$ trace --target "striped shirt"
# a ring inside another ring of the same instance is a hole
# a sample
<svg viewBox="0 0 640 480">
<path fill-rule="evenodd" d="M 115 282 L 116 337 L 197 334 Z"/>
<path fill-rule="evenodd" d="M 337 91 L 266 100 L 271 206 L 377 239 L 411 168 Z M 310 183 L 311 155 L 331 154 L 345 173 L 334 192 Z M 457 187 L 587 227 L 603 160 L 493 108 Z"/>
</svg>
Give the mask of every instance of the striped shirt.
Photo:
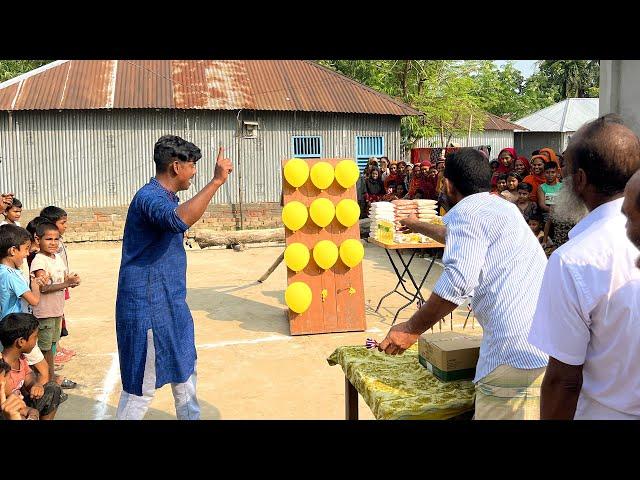
<svg viewBox="0 0 640 480">
<path fill-rule="evenodd" d="M 527 339 L 536 307 L 546 263 L 544 251 L 524 219 L 517 206 L 497 196 L 485 192 L 465 197 L 452 208 L 443 219 L 447 227 L 446 244 L 443 256 L 444 270 L 432 292 L 457 305 L 463 304 L 469 296 L 473 294 L 472 305 L 476 317 L 483 329 L 483 338 L 474 382 L 480 380 L 502 364 L 522 369 L 532 369 L 546 367 L 548 359 L 547 355 L 529 343 Z"/>
</svg>

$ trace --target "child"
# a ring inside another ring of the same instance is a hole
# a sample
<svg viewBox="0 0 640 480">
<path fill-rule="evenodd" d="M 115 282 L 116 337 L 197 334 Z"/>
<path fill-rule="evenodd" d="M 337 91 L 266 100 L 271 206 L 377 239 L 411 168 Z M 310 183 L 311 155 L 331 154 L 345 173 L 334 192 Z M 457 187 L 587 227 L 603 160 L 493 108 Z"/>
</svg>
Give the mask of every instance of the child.
<svg viewBox="0 0 640 480">
<path fill-rule="evenodd" d="M 59 242 L 60 234 L 58 228 L 53 223 L 41 223 L 36 226 L 36 234 L 39 244 L 39 251 L 31 263 L 30 272 L 38 278 L 44 278 L 48 275 L 50 279 L 49 283 L 41 288 L 42 295 L 38 304 L 33 306 L 33 312 L 39 323 L 39 336 L 38 345 L 42 351 L 49 366 L 50 378 L 54 378 L 54 353 L 53 349 L 59 340 L 62 317 L 64 313 L 64 289 L 79 284 L 79 278 L 74 274 L 70 276 L 66 272 L 66 266 L 62 257 L 58 252 L 60 247 Z"/>
<path fill-rule="evenodd" d="M 20 269 L 30 251 L 31 237 L 25 229 L 12 225 L 2 225 L 0 229 L 0 319 L 11 313 L 27 312 L 30 307 L 38 304 L 41 296 L 40 290 L 48 279 L 45 275 L 43 278 L 28 277 L 26 279 Z M 36 346 L 32 352 L 26 355 L 29 365 L 33 365 L 45 384 L 49 379 L 49 368 L 40 349 Z"/>
<path fill-rule="evenodd" d="M 11 371 L 11 367 L 0 358 L 0 410 L 5 420 L 23 420 L 21 412 L 28 414 L 29 413 L 28 408 L 21 397 L 21 395 L 15 394 L 9 395 L 8 399 L 5 391 L 6 383 L 6 379 L 9 375 Z"/>
<path fill-rule="evenodd" d="M 403 182 L 397 182 L 395 188 L 395 194 L 398 199 L 402 199 L 407 193 Z"/>
<path fill-rule="evenodd" d="M 557 165 L 553 162 L 547 162 L 544 166 L 544 171 L 546 182 L 539 187 L 538 192 L 538 207 L 543 213 L 544 218 L 546 222 L 549 213 L 552 207 L 555 203 L 555 196 L 557 196 L 563 184 L 557 181 Z"/>
<path fill-rule="evenodd" d="M 497 178 L 496 185 L 496 193 L 500 195 L 507 189 L 507 175 L 505 174 L 499 174 Z"/>
<path fill-rule="evenodd" d="M 520 182 L 521 178 L 518 174 L 514 172 L 507 173 L 506 184 L 507 188 L 501 192 L 502 196 L 514 204 L 518 200 L 518 196 L 517 189 Z"/>
<path fill-rule="evenodd" d="M 516 206 L 520 209 L 527 223 L 531 217 L 537 214 L 537 204 L 529 200 L 529 196 L 532 190 L 532 186 L 529 183 L 523 182 L 518 185 L 517 193 L 518 191 L 518 198 L 516 202 Z"/>
<path fill-rule="evenodd" d="M 20 219 L 22 210 L 22 204 L 15 196 L 12 200 L 12 205 L 8 206 L 4 213 L 5 220 L 0 223 L 0 225 L 11 224 L 15 225 L 19 227 L 21 226 L 18 220 Z"/>
<path fill-rule="evenodd" d="M 542 224 L 542 219 L 540 215 L 536 213 L 528 218 L 528 224 L 534 234 L 537 238 L 540 243 L 543 244 L 544 233 L 542 230 L 543 222 Z"/>
<path fill-rule="evenodd" d="M 11 366 L 11 370 L 8 376 L 5 376 L 5 393 L 7 397 L 16 393 L 22 395 L 26 405 L 31 410 L 21 413 L 28 418 L 36 419 L 34 409 L 38 412 L 40 420 L 53 420 L 60 402 L 61 388 L 54 382 L 49 382 L 44 385 L 37 380 L 27 362 L 25 354 L 30 353 L 38 342 L 38 334 L 39 328 L 38 321 L 33 315 L 26 313 L 12 313 L 0 320 L 0 341 L 3 345 L 2 360 Z"/>
<path fill-rule="evenodd" d="M 60 233 L 60 248 L 57 253 L 61 254 L 64 260 L 66 267 L 65 273 L 69 274 L 70 270 L 66 247 L 62 241 L 63 236 L 66 231 L 68 223 L 68 217 L 67 212 L 60 208 L 55 206 L 49 206 L 40 211 L 40 216 L 49 220 L 56 225 Z M 56 355 L 56 350 L 59 350 L 61 355 L 73 356 L 76 353 L 58 346 L 54 350 L 54 355 Z M 68 332 L 66 326 L 66 318 L 63 316 L 61 331 L 61 337 L 67 336 Z M 75 385 L 75 382 L 66 382 L 63 383 L 63 388 L 74 388 L 70 385 Z M 65 291 L 65 300 L 69 300 L 70 296 L 68 288 Z M 80 284 L 80 278 L 75 274 L 71 275 L 76 277 L 77 283 L 73 288 Z M 68 383 L 68 386 L 64 386 L 67 383 Z"/>
</svg>

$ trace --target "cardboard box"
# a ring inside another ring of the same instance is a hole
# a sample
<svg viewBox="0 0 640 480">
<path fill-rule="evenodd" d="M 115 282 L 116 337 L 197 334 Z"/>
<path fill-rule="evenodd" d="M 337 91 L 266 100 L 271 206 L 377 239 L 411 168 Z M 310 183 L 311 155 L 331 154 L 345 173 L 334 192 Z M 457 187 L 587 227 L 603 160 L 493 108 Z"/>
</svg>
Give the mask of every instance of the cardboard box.
<svg viewBox="0 0 640 480">
<path fill-rule="evenodd" d="M 450 381 L 464 379 L 472 379 L 475 374 L 475 370 L 479 356 L 480 345 L 482 340 L 482 336 L 472 336 L 454 332 L 442 332 L 438 333 L 425 333 L 419 337 L 419 362 L 442 381 Z"/>
</svg>

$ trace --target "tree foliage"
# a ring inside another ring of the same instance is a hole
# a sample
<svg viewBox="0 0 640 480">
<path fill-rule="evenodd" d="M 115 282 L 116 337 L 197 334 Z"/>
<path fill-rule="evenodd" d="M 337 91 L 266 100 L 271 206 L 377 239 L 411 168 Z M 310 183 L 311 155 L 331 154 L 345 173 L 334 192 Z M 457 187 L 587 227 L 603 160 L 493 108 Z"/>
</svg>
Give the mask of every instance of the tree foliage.
<svg viewBox="0 0 640 480">
<path fill-rule="evenodd" d="M 3 82 L 51 62 L 51 60 L 0 60 L 0 82 Z"/>
</svg>

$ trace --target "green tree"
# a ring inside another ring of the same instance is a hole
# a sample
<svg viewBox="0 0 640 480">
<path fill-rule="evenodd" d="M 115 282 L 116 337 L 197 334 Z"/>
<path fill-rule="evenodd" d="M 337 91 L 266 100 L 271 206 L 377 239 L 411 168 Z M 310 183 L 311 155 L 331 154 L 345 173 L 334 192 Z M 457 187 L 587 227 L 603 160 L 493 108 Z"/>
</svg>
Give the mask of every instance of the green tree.
<svg viewBox="0 0 640 480">
<path fill-rule="evenodd" d="M 0 82 L 3 82 L 51 62 L 51 60 L 0 60 Z"/>
<path fill-rule="evenodd" d="M 533 81 L 538 83 L 540 87 L 554 91 L 555 102 L 570 98 L 578 97 L 579 98 L 598 97 L 599 93 L 599 77 L 600 71 L 599 64 L 599 60 L 541 60 L 538 65 L 539 71 L 534 77 Z"/>
</svg>

